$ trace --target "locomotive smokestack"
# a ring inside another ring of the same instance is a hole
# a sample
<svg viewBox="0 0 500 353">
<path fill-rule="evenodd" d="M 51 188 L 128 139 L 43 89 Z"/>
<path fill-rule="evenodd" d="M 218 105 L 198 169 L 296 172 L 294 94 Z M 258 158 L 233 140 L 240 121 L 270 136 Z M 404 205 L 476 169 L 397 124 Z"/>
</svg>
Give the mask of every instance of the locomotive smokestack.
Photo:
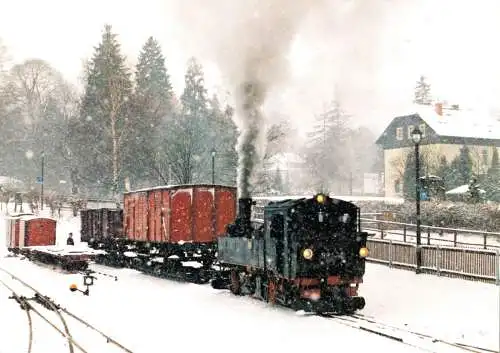
<svg viewBox="0 0 500 353">
<path fill-rule="evenodd" d="M 238 217 L 241 221 L 241 225 L 245 228 L 245 227 L 250 228 L 251 224 L 251 213 L 253 201 L 252 198 L 240 198 L 238 202 Z"/>
</svg>

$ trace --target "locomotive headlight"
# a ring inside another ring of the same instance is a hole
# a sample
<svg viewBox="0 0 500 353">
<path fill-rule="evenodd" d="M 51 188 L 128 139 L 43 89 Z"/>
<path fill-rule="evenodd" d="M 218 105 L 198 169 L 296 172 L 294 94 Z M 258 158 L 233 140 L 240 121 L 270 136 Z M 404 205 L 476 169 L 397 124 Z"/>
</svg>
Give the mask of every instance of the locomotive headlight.
<svg viewBox="0 0 500 353">
<path fill-rule="evenodd" d="M 360 247 L 359 253 L 360 257 L 363 257 L 364 258 L 368 256 L 369 252 L 367 248 L 365 247 L 361 248 Z"/>
<path fill-rule="evenodd" d="M 308 249 L 304 249 L 302 253 L 303 257 L 308 260 L 312 259 L 313 255 L 314 254 L 312 249 L 306 248 Z"/>
<path fill-rule="evenodd" d="M 318 194 L 316 197 L 316 201 L 319 203 L 324 203 L 325 200 L 325 196 L 321 194 Z"/>
</svg>

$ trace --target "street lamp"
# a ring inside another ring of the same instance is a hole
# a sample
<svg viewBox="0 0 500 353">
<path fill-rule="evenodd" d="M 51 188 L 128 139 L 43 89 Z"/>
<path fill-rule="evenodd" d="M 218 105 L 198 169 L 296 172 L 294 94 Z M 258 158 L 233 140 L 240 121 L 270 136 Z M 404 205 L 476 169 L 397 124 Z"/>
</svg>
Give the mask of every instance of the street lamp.
<svg viewBox="0 0 500 353">
<path fill-rule="evenodd" d="M 416 272 L 417 274 L 421 272 L 421 264 L 422 260 L 421 255 L 421 230 L 420 201 L 420 195 L 419 174 L 420 170 L 419 151 L 419 147 L 422 137 L 422 132 L 416 127 L 412 132 L 411 136 L 413 141 L 415 145 L 415 160 L 416 174 L 415 178 L 416 198 Z"/>
<path fill-rule="evenodd" d="M 44 168 L 45 158 L 45 154 L 44 150 L 42 150 L 41 157 L 41 210 L 43 210 L 44 202 Z"/>
<path fill-rule="evenodd" d="M 212 185 L 216 184 L 215 183 L 215 158 L 216 152 L 215 148 L 212 148 L 211 152 L 212 162 Z"/>
</svg>

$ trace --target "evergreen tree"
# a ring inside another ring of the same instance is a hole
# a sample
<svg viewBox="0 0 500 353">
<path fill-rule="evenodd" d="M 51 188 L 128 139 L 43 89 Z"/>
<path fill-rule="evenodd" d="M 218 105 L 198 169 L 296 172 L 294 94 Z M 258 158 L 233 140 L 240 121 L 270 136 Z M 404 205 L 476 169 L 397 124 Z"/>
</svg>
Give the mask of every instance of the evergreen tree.
<svg viewBox="0 0 500 353">
<path fill-rule="evenodd" d="M 473 162 L 468 146 L 464 145 L 460 150 L 459 155 L 453 160 L 451 164 L 451 168 L 453 179 L 451 183 L 453 187 L 457 187 L 463 185 L 467 185 L 470 183 L 472 176 Z"/>
<path fill-rule="evenodd" d="M 442 155 L 440 158 L 438 167 L 437 174 L 440 177 L 444 180 L 445 190 L 447 191 L 453 188 L 454 186 L 454 180 L 453 172 L 450 166 L 447 161 L 446 156 Z"/>
<path fill-rule="evenodd" d="M 476 176 L 472 176 L 472 177 L 469 184 L 468 197 L 469 202 L 474 203 L 480 202 L 481 198 L 480 191 L 480 186 L 478 183 L 477 178 Z"/>
<path fill-rule="evenodd" d="M 349 116 L 344 112 L 336 100 L 329 109 L 317 117 L 314 126 L 313 132 L 309 134 L 308 149 L 306 153 L 306 162 L 309 166 L 313 174 L 312 176 L 313 188 L 319 191 L 327 192 L 333 181 L 337 181 L 341 179 L 352 158 L 346 153 L 348 144 L 348 136 L 349 130 L 347 124 Z"/>
<path fill-rule="evenodd" d="M 208 120 L 209 126 L 209 138 L 213 143 L 213 147 L 216 151 L 215 164 L 216 169 L 215 176 L 216 183 L 228 185 L 236 185 L 236 177 L 238 157 L 235 147 L 237 142 L 238 134 L 237 127 L 232 119 L 234 111 L 229 105 L 222 109 L 217 96 L 214 95 L 209 101 L 209 116 Z"/>
<path fill-rule="evenodd" d="M 180 110 L 169 125 L 165 143 L 167 160 L 178 183 L 207 182 L 210 174 L 211 152 L 213 145 L 213 141 L 209 141 L 208 126 L 208 111 L 206 94 L 206 90 L 204 86 L 204 77 L 202 66 L 192 57 L 188 63 L 188 67 L 185 77 L 185 87 L 181 99 L 181 105 Z"/>
<path fill-rule="evenodd" d="M 72 153 L 77 154 L 78 164 L 78 181 L 87 187 L 88 192 L 103 194 L 109 193 L 116 197 L 121 180 L 125 179 L 122 169 L 122 152 L 124 147 L 133 136 L 130 126 L 132 125 L 129 113 L 132 85 L 129 71 L 126 67 L 124 57 L 120 54 L 121 49 L 120 45 L 110 26 L 106 24 L 102 37 L 102 41 L 95 49 L 94 54 L 87 67 L 85 89 L 82 99 L 79 119 L 72 126 L 72 140 L 73 144 Z"/>
<path fill-rule="evenodd" d="M 486 178 L 486 183 L 485 187 L 486 195 L 487 199 L 493 201 L 500 202 L 500 166 L 498 150 L 496 147 L 494 147 L 492 157 L 491 167 L 488 170 Z"/>
<path fill-rule="evenodd" d="M 404 172 L 403 179 L 403 195 L 406 200 L 415 200 L 416 196 L 416 158 L 415 153 L 412 149 L 407 155 Z M 421 152 L 419 155 L 419 163 L 420 177 L 422 177 L 422 171 L 426 169 L 425 161 Z"/>
<path fill-rule="evenodd" d="M 427 105 L 431 103 L 431 87 L 429 83 L 427 83 L 425 76 L 422 75 L 418 81 L 417 80 L 414 92 L 414 103 L 423 105 Z"/>
<path fill-rule="evenodd" d="M 165 64 L 165 59 L 161 52 L 161 48 L 156 40 L 150 37 L 144 45 L 139 55 L 135 76 L 135 92 L 133 96 L 133 107 L 134 115 L 131 122 L 131 128 L 135 137 L 127 147 L 126 160 L 128 173 L 135 176 L 135 186 L 144 187 L 156 183 L 158 172 L 158 161 L 157 157 L 162 155 L 161 146 L 161 135 L 163 131 L 160 127 L 163 121 L 168 121 L 172 114 L 173 90 Z"/>
</svg>

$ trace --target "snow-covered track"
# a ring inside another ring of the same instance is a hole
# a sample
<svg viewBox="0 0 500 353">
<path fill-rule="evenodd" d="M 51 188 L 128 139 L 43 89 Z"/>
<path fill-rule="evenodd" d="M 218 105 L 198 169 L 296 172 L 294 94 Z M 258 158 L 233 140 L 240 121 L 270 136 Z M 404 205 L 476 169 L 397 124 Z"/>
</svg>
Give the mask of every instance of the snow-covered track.
<svg viewBox="0 0 500 353">
<path fill-rule="evenodd" d="M 30 312 L 33 312 L 68 340 L 70 353 L 74 353 L 74 346 L 84 353 L 89 353 L 82 346 L 82 345 L 75 340 L 70 333 L 69 328 L 62 313 L 74 319 L 89 329 L 99 334 L 105 338 L 107 343 L 111 343 L 128 353 L 132 353 L 132 351 L 121 344 L 92 325 L 68 310 L 55 303 L 52 299 L 44 295 L 28 283 L 4 268 L 0 267 L 0 273 L 7 274 L 6 278 L 0 278 L 0 284 L 9 290 L 13 294 L 10 298 L 16 300 L 20 305 L 22 309 L 26 311 L 30 328 L 29 333 L 29 338 L 28 353 L 32 352 L 31 351 L 33 332 L 32 322 Z M 64 332 L 40 311 L 41 308 L 55 312 L 62 322 L 64 327 Z M 32 296 L 28 296 L 20 294 L 30 291 Z"/>
<path fill-rule="evenodd" d="M 324 315 L 340 324 L 350 327 L 355 328 L 381 336 L 424 351 L 433 352 L 462 352 L 489 353 L 496 351 L 488 349 L 457 342 L 452 342 L 429 335 L 421 333 L 405 328 L 399 327 L 382 322 L 372 317 L 365 316 L 361 314 L 355 314 L 348 316 L 342 316 Z"/>
</svg>

